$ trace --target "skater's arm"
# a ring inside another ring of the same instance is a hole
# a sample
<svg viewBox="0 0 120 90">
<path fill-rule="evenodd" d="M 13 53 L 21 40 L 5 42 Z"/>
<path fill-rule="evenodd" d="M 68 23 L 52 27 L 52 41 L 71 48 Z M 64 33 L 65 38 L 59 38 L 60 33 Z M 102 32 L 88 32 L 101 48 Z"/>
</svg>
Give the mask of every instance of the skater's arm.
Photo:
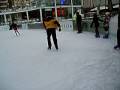
<svg viewBox="0 0 120 90">
<path fill-rule="evenodd" d="M 59 26 L 59 31 L 61 31 L 61 27 L 58 21 L 56 19 L 55 24 L 57 24 L 58 28 Z"/>
<path fill-rule="evenodd" d="M 58 27 L 60 27 L 60 25 L 58 21 L 56 19 L 55 24 L 57 24 Z"/>
</svg>

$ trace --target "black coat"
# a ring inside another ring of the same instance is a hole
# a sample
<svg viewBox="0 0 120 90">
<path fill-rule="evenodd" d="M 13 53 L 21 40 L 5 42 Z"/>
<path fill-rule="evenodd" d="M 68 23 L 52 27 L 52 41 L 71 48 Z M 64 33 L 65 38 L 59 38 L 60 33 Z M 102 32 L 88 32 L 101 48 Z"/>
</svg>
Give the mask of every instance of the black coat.
<svg viewBox="0 0 120 90">
<path fill-rule="evenodd" d="M 10 30 L 15 29 L 13 30 L 17 30 L 17 24 L 13 23 L 12 24 L 11 26 L 10 24 Z"/>
<path fill-rule="evenodd" d="M 91 26 L 92 28 L 94 22 L 95 26 L 95 27 L 99 27 L 99 20 L 100 20 L 97 15 L 98 14 L 94 14 L 92 24 L 91 22 Z"/>
<path fill-rule="evenodd" d="M 81 25 L 82 19 L 81 15 L 77 15 L 76 20 L 77 25 Z"/>
</svg>

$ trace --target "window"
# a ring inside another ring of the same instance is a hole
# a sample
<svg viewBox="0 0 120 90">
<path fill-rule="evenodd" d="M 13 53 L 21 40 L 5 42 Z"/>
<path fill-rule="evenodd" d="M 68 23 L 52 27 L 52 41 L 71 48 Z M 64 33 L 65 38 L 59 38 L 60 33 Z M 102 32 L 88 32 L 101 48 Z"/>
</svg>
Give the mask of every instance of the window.
<svg viewBox="0 0 120 90">
<path fill-rule="evenodd" d="M 59 5 L 71 5 L 71 0 L 56 0 L 56 4 Z"/>
<path fill-rule="evenodd" d="M 81 0 L 73 0 L 73 5 L 81 5 Z"/>
</svg>

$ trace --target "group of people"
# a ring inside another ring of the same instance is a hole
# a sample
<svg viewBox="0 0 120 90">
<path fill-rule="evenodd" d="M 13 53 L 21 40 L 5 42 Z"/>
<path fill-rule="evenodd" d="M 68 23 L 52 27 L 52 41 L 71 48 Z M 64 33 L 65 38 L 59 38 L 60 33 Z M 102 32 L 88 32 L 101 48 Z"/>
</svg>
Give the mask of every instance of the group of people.
<svg viewBox="0 0 120 90">
<path fill-rule="evenodd" d="M 99 37 L 100 37 L 98 28 L 99 26 L 99 22 L 97 21 L 102 21 L 103 23 L 104 28 L 105 32 L 104 36 L 102 37 L 106 39 L 109 38 L 109 27 L 110 17 L 110 13 L 108 12 L 106 12 L 105 17 L 103 21 L 98 18 L 97 15 L 98 14 L 94 14 L 92 23 L 95 23 L 95 31 L 96 35 L 94 36 Z M 120 49 L 120 24 L 119 26 L 120 22 L 119 18 L 120 20 L 120 15 L 118 17 L 118 24 L 117 37 L 117 45 L 113 47 L 115 48 L 113 49 Z M 119 13 L 120 14 L 120 10 Z"/>
<path fill-rule="evenodd" d="M 104 39 L 108 39 L 109 37 L 109 28 L 110 16 L 111 18 L 110 12 L 106 12 L 105 15 L 104 20 L 99 19 L 99 18 L 96 13 L 93 15 L 93 19 L 91 24 L 90 27 L 92 27 L 94 23 L 95 29 L 95 36 L 96 38 L 100 38 L 99 29 L 98 30 L 99 26 L 99 21 L 103 22 L 103 27 L 105 32 L 103 37 Z M 78 11 L 76 14 L 76 23 L 78 32 L 76 33 L 81 33 L 82 31 L 82 26 L 81 28 L 82 24 L 81 26 L 82 18 L 81 16 Z M 120 49 L 120 19 L 119 21 L 120 17 L 120 11 L 119 9 L 118 23 L 117 37 L 117 45 L 113 47 L 115 48 L 113 49 Z"/>
<path fill-rule="evenodd" d="M 99 18 L 96 13 L 93 15 L 93 19 L 91 24 L 90 27 L 92 27 L 94 23 L 95 29 L 95 37 L 98 38 L 100 37 L 99 30 L 98 31 L 99 25 L 99 21 L 103 22 L 104 26 L 105 34 L 103 37 L 104 38 L 109 38 L 109 25 L 110 17 L 110 13 L 108 12 L 106 12 L 104 20 L 99 19 Z M 81 16 L 78 11 L 76 14 L 76 23 L 78 32 L 76 33 L 81 33 L 82 31 L 82 26 L 81 28 L 82 24 L 81 26 L 82 18 Z"/>
<path fill-rule="evenodd" d="M 51 40 L 51 35 L 53 39 L 53 40 L 56 50 L 58 50 L 58 46 L 56 34 L 56 29 L 59 28 L 58 30 L 61 31 L 61 27 L 59 22 L 54 18 L 52 16 L 48 16 L 43 19 L 43 24 L 45 29 L 47 33 L 48 48 L 50 51 L 51 49 L 51 45 L 52 47 Z M 105 17 L 103 21 L 98 18 L 97 14 L 94 14 L 93 19 L 91 24 L 91 28 L 92 27 L 94 23 L 95 29 L 95 37 L 98 38 L 100 37 L 99 30 L 98 31 L 99 25 L 99 21 L 102 21 L 104 25 L 105 35 L 104 34 L 103 38 L 109 38 L 109 27 L 110 15 L 111 14 L 107 13 L 106 12 Z M 81 16 L 77 11 L 76 16 L 77 16 L 76 19 L 76 23 L 78 31 L 77 33 L 82 33 L 82 29 L 81 26 L 82 18 Z M 20 35 L 20 34 L 17 28 L 17 24 L 13 21 L 13 22 L 10 26 L 10 31 L 12 28 L 15 32 L 16 36 Z M 117 33 L 117 45 L 113 48 L 115 49 L 119 48 L 120 50 L 120 28 L 119 26 Z M 119 21 L 118 24 L 120 24 Z"/>
<path fill-rule="evenodd" d="M 100 37 L 99 30 L 98 31 L 99 25 L 99 21 L 103 22 L 103 25 L 105 33 L 103 37 L 104 38 L 109 38 L 109 26 L 110 18 L 110 14 L 111 13 L 107 12 L 106 11 L 104 20 L 99 19 L 99 18 L 96 13 L 93 15 L 93 20 L 91 24 L 91 28 L 92 27 L 94 23 L 95 27 L 95 37 L 98 38 Z"/>
</svg>

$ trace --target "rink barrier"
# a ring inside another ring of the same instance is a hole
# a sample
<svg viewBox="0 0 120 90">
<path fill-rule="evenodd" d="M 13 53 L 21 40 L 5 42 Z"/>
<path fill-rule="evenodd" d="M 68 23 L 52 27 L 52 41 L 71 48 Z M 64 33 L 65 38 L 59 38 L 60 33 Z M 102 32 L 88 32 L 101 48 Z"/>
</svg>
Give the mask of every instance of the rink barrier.
<svg viewBox="0 0 120 90">
<path fill-rule="evenodd" d="M 0 26 L 0 31 L 3 31 L 1 30 L 5 31 L 9 30 L 9 25 L 2 25 L 4 26 Z"/>
<path fill-rule="evenodd" d="M 69 31 L 73 31 L 73 22 L 69 20 L 65 20 L 67 21 L 62 21 L 60 22 L 61 28 L 62 30 Z"/>
<path fill-rule="evenodd" d="M 43 24 L 41 23 L 27 23 L 29 24 L 25 23 L 23 25 L 22 23 L 22 28 L 23 30 L 30 29 L 44 29 Z M 67 31 L 72 31 L 73 29 L 73 21 L 67 20 L 63 20 L 65 21 L 60 21 L 61 29 Z"/>
<path fill-rule="evenodd" d="M 112 17 L 109 24 L 110 24 L 109 27 L 110 34 L 112 34 L 114 36 L 118 35 L 117 34 L 118 26 L 118 22 L 117 18 L 118 20 L 118 15 L 115 15 L 117 16 Z"/>
<path fill-rule="evenodd" d="M 115 16 L 110 19 L 110 21 L 109 25 L 110 23 L 109 28 L 110 38 L 113 43 L 116 44 L 117 40 L 117 36 L 118 24 L 118 15 Z"/>
<path fill-rule="evenodd" d="M 23 23 L 22 25 L 22 29 L 25 30 L 29 29 L 28 28 L 28 24 L 27 23 Z"/>
</svg>

